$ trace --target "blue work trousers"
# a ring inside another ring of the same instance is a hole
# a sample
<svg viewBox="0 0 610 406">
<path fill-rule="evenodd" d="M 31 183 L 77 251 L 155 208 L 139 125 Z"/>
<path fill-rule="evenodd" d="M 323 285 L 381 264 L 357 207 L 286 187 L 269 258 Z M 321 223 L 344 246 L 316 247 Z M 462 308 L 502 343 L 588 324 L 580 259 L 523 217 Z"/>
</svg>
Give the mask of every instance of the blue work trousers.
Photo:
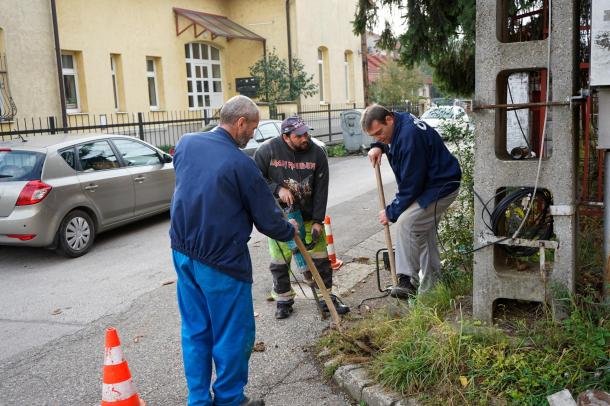
<svg viewBox="0 0 610 406">
<path fill-rule="evenodd" d="M 178 304 L 182 320 L 181 334 L 184 366 L 188 389 L 188 406 L 237 406 L 244 401 L 244 391 L 248 378 L 248 364 L 255 337 L 255 326 L 251 283 L 240 281 L 179 252 L 173 250 L 173 261 L 178 276 L 177 287 Z M 214 398 L 210 392 L 213 361 L 216 373 L 216 379 L 213 386 Z"/>
</svg>

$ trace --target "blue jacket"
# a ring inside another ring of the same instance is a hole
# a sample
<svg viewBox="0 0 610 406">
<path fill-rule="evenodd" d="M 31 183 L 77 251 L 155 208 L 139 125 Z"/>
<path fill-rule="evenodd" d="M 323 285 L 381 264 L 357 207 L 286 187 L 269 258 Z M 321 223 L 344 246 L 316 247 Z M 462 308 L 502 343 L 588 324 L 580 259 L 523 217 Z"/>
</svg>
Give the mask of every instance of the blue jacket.
<svg viewBox="0 0 610 406">
<path fill-rule="evenodd" d="M 174 166 L 176 174 L 176 184 L 171 206 L 171 221 L 170 236 L 173 249 L 242 281 L 252 283 L 252 264 L 247 244 L 254 224 L 264 234 L 276 240 L 287 241 L 294 237 L 294 228 L 283 217 L 266 183 L 254 161 L 241 151 L 236 143 L 225 130 L 218 127 L 215 131 L 184 135 L 177 145 L 174 157 Z"/>
<path fill-rule="evenodd" d="M 394 113 L 394 130 L 391 144 L 373 143 L 372 147 L 380 147 L 386 154 L 396 178 L 398 190 L 394 199 L 386 208 L 387 217 L 391 222 L 396 222 L 399 216 L 415 201 L 423 208 L 458 189 L 461 178 L 461 171 L 458 160 L 450 153 L 439 134 L 432 128 L 408 113 Z"/>
</svg>

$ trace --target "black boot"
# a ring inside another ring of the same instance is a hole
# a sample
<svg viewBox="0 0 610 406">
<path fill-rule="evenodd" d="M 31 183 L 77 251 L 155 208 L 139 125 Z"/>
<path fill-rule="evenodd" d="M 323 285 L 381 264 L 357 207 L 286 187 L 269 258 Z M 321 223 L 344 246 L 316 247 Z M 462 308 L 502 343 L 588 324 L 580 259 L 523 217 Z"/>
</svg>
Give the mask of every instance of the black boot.
<svg viewBox="0 0 610 406">
<path fill-rule="evenodd" d="M 415 295 L 417 291 L 411 282 L 410 276 L 401 274 L 398 274 L 398 285 L 392 288 L 390 294 L 391 297 L 397 298 L 405 300 Z"/>
<path fill-rule="evenodd" d="M 287 301 L 277 302 L 275 316 L 276 319 L 284 319 L 289 317 L 293 311 L 292 307 L 294 303 L 294 300 L 290 299 L 292 300 Z"/>
<path fill-rule="evenodd" d="M 242 406 L 265 406 L 265 401 L 263 400 L 252 400 L 247 397 L 245 397 L 244 401 L 239 405 Z"/>
<path fill-rule="evenodd" d="M 337 311 L 338 314 L 342 315 L 350 312 L 350 308 L 342 303 L 336 296 L 331 294 L 331 299 L 334 306 Z M 326 302 L 322 299 L 321 301 L 320 299 L 320 304 L 324 312 L 329 312 L 328 306 L 327 306 Z"/>
</svg>

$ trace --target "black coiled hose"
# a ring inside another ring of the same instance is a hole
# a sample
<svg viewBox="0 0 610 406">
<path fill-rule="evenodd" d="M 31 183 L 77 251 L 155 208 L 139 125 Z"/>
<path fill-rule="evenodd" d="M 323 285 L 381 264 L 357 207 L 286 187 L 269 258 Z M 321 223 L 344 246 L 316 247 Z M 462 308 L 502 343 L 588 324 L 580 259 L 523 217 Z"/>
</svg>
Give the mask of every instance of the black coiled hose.
<svg viewBox="0 0 610 406">
<path fill-rule="evenodd" d="M 524 217 L 514 214 L 516 210 L 521 210 L 525 212 L 530 201 L 529 199 L 537 199 L 533 203 L 532 212 L 523 227 L 518 237 L 531 240 L 547 240 L 551 238 L 553 233 L 553 219 L 550 213 L 550 207 L 552 204 L 552 197 L 549 191 L 542 189 L 536 189 L 536 197 L 532 196 L 534 192 L 534 188 L 529 187 L 525 188 L 521 188 L 506 195 L 497 205 L 491 214 L 491 224 L 494 235 L 499 236 L 512 237 L 512 233 L 516 231 Z M 503 250 L 508 254 L 515 257 L 521 257 L 534 255 L 538 252 L 538 248 L 500 245 Z M 526 204 L 522 204 L 524 198 L 528 199 Z"/>
</svg>

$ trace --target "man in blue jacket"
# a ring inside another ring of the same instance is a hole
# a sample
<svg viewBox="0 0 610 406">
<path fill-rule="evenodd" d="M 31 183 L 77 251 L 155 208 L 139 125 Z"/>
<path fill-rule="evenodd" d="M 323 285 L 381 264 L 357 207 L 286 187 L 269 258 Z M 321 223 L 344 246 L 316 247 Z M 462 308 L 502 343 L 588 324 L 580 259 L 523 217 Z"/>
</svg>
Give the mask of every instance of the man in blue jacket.
<svg viewBox="0 0 610 406">
<path fill-rule="evenodd" d="M 256 164 L 240 150 L 252 137 L 259 120 L 259 112 L 253 101 L 244 96 L 236 96 L 227 101 L 221 109 L 219 126 L 211 132 L 184 135 L 177 146 L 174 157 L 176 185 L 171 207 L 171 224 L 170 233 L 174 266 L 178 276 L 177 289 L 178 303 L 182 321 L 182 345 L 189 406 L 263 406 L 265 401 L 250 400 L 243 395 L 248 376 L 248 363 L 255 337 L 255 326 L 252 296 L 252 265 L 247 244 L 254 224 L 258 230 L 274 239 L 287 241 L 295 237 L 296 228 L 285 220 Z M 217 376 L 213 386 L 214 398 L 210 392 L 213 362 Z"/>
<path fill-rule="evenodd" d="M 375 166 L 381 163 L 381 155 L 385 152 L 395 176 L 398 190 L 394 199 L 385 209 L 379 212 L 380 224 L 396 223 L 398 240 L 395 247 L 398 284 L 391 290 L 391 296 L 405 299 L 416 292 L 418 284 L 420 293 L 428 291 L 440 280 L 441 272 L 440 256 L 436 242 L 436 227 L 442 215 L 458 195 L 461 176 L 461 171 L 458 160 L 450 153 L 439 134 L 432 128 L 408 113 L 393 113 L 379 105 L 371 105 L 364 112 L 361 119 L 362 128 L 375 139 L 368 154 L 371 163 Z M 418 275 L 421 270 L 421 282 Z"/>
</svg>

